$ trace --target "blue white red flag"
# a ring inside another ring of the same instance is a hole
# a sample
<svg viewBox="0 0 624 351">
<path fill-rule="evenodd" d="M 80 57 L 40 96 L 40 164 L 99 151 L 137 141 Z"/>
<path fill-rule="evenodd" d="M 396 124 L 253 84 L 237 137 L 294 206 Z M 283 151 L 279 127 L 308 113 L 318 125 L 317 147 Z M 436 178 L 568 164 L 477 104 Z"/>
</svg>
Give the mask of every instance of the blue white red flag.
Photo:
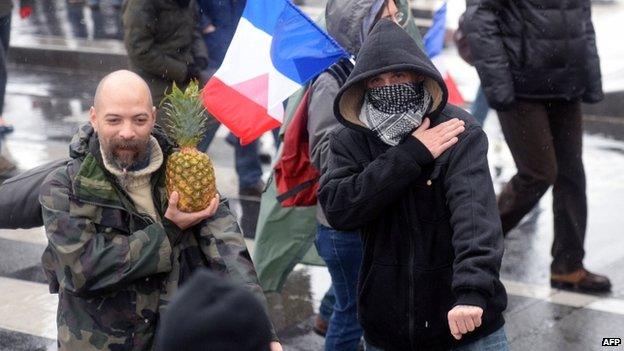
<svg viewBox="0 0 624 351">
<path fill-rule="evenodd" d="M 449 97 L 448 101 L 455 105 L 463 105 L 465 102 L 460 93 L 455 82 L 447 69 L 441 56 L 443 50 L 446 33 L 446 24 L 447 2 L 444 0 L 434 13 L 433 19 L 433 23 L 423 38 L 425 49 L 427 53 L 442 76 L 447 86 Z"/>
<path fill-rule="evenodd" d="M 265 132 L 281 125 L 284 116 L 283 101 L 299 89 L 308 81 L 342 58 L 350 56 L 336 42 L 288 0 L 253 0 L 247 2 L 244 12 L 222 64 L 203 89 L 203 96 L 205 108 L 240 139 L 243 145 L 250 143 Z"/>
</svg>

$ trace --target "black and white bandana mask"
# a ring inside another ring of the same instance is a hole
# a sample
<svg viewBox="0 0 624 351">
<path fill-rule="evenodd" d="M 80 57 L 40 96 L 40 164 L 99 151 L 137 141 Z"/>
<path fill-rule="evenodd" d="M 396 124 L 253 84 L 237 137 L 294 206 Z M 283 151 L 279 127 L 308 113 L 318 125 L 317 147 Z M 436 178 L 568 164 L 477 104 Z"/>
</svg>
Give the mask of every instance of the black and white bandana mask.
<svg viewBox="0 0 624 351">
<path fill-rule="evenodd" d="M 374 131 L 383 142 L 389 145 L 394 146 L 398 145 L 402 139 L 416 128 L 422 123 L 423 116 L 428 112 L 431 102 L 431 96 L 424 86 L 422 82 L 417 83 L 410 83 L 398 84 L 368 89 L 366 92 L 364 101 L 359 118 L 367 127 Z"/>
</svg>

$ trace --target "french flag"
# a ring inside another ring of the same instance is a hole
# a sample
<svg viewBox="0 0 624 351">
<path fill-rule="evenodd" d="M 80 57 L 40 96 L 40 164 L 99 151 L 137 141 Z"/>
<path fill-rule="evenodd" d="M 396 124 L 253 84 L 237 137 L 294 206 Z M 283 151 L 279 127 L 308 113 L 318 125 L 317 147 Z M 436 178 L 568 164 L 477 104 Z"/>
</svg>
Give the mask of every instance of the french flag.
<svg viewBox="0 0 624 351">
<path fill-rule="evenodd" d="M 240 139 L 242 145 L 250 143 L 265 132 L 281 125 L 284 115 L 283 101 L 299 89 L 308 81 L 342 58 L 350 55 L 288 0 L 248 0 L 234 36 L 222 64 L 203 89 L 203 98 L 206 109 Z"/>
<path fill-rule="evenodd" d="M 434 12 L 433 23 L 423 38 L 425 49 L 428 55 L 442 76 L 447 86 L 449 97 L 448 101 L 455 105 L 462 106 L 465 102 L 460 93 L 455 82 L 448 71 L 440 55 L 443 49 L 446 32 L 446 23 L 447 3 L 445 0 L 440 7 Z"/>
</svg>

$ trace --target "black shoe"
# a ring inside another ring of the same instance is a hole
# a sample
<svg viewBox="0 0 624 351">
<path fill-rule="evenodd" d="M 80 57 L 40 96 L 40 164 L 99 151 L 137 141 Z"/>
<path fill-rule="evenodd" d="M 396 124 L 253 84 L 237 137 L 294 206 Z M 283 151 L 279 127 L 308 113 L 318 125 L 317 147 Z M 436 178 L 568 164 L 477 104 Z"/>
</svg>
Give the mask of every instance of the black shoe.
<svg viewBox="0 0 624 351">
<path fill-rule="evenodd" d="M 581 268 L 569 274 L 551 274 L 551 286 L 558 289 L 578 292 L 591 293 L 606 293 L 610 292 L 612 286 L 610 280 L 605 276 L 592 273 L 583 268 Z"/>
</svg>

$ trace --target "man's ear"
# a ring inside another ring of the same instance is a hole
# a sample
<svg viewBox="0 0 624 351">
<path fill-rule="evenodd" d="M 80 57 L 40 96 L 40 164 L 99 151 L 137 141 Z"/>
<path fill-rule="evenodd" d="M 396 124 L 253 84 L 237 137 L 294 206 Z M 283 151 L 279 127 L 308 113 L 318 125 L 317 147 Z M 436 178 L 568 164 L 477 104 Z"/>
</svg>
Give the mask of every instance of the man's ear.
<svg viewBox="0 0 624 351">
<path fill-rule="evenodd" d="M 90 122 L 95 132 L 97 133 L 97 121 L 95 108 L 92 106 L 91 105 L 89 112 Z"/>
</svg>

